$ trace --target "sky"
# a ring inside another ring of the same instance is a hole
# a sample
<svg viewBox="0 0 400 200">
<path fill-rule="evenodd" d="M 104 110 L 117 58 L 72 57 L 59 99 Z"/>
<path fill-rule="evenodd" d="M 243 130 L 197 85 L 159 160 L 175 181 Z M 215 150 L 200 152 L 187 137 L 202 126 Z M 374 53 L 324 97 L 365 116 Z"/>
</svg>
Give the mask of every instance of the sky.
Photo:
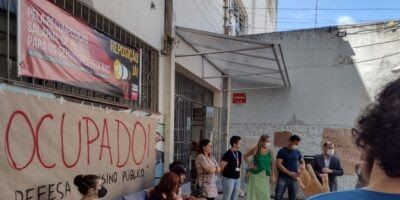
<svg viewBox="0 0 400 200">
<path fill-rule="evenodd" d="M 336 25 L 365 23 L 395 19 L 400 20 L 400 0 L 278 0 L 278 31 L 308 28 L 315 28 L 315 13 L 316 1 L 318 1 L 318 8 L 321 9 L 333 9 L 331 10 L 318 10 L 317 15 L 317 27 L 334 26 Z M 372 10 L 359 10 L 361 9 L 374 9 Z M 341 10 L 334 10 L 335 9 L 343 9 Z"/>
</svg>

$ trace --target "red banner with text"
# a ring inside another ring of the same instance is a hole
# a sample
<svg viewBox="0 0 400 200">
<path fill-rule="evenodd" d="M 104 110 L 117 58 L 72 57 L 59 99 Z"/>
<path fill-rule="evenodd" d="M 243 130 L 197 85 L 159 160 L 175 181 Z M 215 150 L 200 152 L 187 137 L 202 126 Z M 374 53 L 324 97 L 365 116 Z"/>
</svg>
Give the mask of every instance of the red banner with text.
<svg viewBox="0 0 400 200">
<path fill-rule="evenodd" d="M 21 0 L 20 5 L 19 17 L 18 50 L 19 75 L 39 78 L 47 80 L 52 80 L 117 96 L 122 96 L 126 99 L 137 100 L 139 95 L 140 79 L 140 51 L 127 46 L 116 41 L 90 27 L 84 22 L 76 18 L 47 0 Z"/>
</svg>

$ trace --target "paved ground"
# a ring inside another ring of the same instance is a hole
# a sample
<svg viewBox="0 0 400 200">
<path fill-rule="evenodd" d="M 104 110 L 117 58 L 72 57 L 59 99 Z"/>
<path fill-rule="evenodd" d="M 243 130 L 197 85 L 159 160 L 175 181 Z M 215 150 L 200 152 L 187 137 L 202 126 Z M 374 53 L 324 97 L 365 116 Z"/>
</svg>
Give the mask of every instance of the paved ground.
<svg viewBox="0 0 400 200">
<path fill-rule="evenodd" d="M 222 194 L 219 194 L 217 198 L 215 199 L 217 200 L 221 200 L 222 198 Z M 238 200 L 245 200 L 245 197 L 239 197 Z"/>
</svg>

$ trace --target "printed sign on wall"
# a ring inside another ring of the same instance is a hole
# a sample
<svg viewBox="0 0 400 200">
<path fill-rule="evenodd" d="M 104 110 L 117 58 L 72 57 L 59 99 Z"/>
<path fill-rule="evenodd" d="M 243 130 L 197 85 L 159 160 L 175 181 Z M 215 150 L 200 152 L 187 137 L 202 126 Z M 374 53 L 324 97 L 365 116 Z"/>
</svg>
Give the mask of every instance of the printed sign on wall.
<svg viewBox="0 0 400 200">
<path fill-rule="evenodd" d="M 139 95 L 141 67 L 140 62 L 141 52 L 137 50 L 122 44 L 99 32 L 89 26 L 55 5 L 51 1 L 33 0 L 21 0 L 19 14 L 18 53 L 19 75 L 32 77 L 36 77 L 47 80 L 59 81 L 71 85 L 79 87 L 86 88 L 118 96 L 122 96 L 127 99 L 137 100 Z"/>
<path fill-rule="evenodd" d="M 246 104 L 247 99 L 246 98 L 246 94 L 244 93 L 233 93 L 232 99 L 232 103 L 235 104 Z"/>
</svg>

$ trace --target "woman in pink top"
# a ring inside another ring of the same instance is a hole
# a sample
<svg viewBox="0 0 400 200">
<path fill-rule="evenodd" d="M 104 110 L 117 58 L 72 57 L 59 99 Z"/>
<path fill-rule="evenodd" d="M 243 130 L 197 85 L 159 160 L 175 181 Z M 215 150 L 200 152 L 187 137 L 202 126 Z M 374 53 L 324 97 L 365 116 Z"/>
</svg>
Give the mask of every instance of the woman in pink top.
<svg viewBox="0 0 400 200">
<path fill-rule="evenodd" d="M 196 169 L 198 173 L 197 181 L 199 185 L 202 189 L 202 196 L 209 200 L 213 200 L 218 194 L 216 183 L 217 179 L 217 175 L 221 170 L 215 158 L 211 156 L 212 148 L 211 140 L 205 139 L 200 142 L 198 155 L 196 158 Z"/>
</svg>

